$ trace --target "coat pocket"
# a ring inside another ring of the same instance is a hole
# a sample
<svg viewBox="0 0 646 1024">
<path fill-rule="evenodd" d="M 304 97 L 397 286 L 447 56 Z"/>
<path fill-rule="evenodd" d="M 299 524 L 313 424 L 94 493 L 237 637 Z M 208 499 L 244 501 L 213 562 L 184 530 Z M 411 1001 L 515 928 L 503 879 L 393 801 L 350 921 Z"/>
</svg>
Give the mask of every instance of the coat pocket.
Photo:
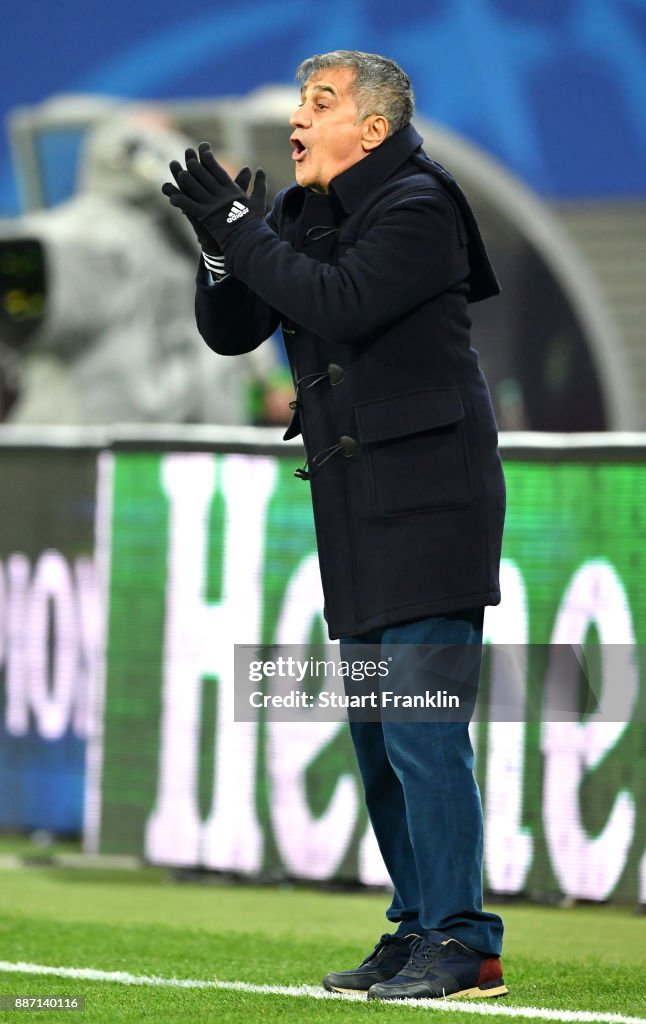
<svg viewBox="0 0 646 1024">
<path fill-rule="evenodd" d="M 473 499 L 464 422 L 464 409 L 459 391 L 455 388 L 442 388 L 428 388 L 355 405 L 358 434 L 366 459 L 375 511 L 384 517 L 417 512 L 462 507 Z"/>
</svg>

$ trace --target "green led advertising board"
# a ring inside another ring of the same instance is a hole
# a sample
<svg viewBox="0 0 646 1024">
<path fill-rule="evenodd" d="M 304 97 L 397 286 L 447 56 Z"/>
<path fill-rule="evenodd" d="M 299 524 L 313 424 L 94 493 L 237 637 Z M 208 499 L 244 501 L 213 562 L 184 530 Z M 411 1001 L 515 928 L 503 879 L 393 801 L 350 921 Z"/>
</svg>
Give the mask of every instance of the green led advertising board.
<svg viewBox="0 0 646 1024">
<path fill-rule="evenodd" d="M 386 873 L 367 821 L 347 728 L 342 722 L 269 720 L 261 709 L 248 721 L 233 720 L 233 645 L 322 643 L 326 640 L 308 486 L 292 477 L 297 458 L 272 452 L 149 451 L 133 448 L 102 455 L 103 564 L 108 568 L 108 619 L 105 674 L 101 701 L 103 730 L 91 750 L 86 830 L 88 848 L 142 855 L 151 862 L 242 873 L 387 883 Z M 491 892 L 646 902 L 646 816 L 643 657 L 635 655 L 610 720 L 524 721 L 477 720 L 471 727 L 485 812 L 485 882 Z M 507 453 L 508 514 L 502 565 L 503 604 L 486 612 L 485 635 L 494 644 L 583 644 L 597 641 L 639 652 L 646 639 L 645 535 L 646 483 L 642 450 L 608 451 L 515 450 Z M 606 704 L 614 699 L 611 678 L 604 681 Z M 494 655 L 487 670 L 494 685 Z"/>
</svg>

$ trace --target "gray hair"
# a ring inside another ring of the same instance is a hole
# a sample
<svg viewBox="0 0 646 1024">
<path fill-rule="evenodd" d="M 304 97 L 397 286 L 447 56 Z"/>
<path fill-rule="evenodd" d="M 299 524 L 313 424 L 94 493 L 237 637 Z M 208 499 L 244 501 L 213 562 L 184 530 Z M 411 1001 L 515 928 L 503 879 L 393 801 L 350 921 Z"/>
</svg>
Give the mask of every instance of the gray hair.
<svg viewBox="0 0 646 1024">
<path fill-rule="evenodd" d="M 380 114 L 388 120 L 390 135 L 405 127 L 410 123 L 414 110 L 414 95 L 408 75 L 393 61 L 380 55 L 351 50 L 338 50 L 309 57 L 300 64 L 296 72 L 296 79 L 304 83 L 314 74 L 324 69 L 349 67 L 356 73 L 352 88 L 356 100 L 358 124 L 371 114 Z"/>
</svg>

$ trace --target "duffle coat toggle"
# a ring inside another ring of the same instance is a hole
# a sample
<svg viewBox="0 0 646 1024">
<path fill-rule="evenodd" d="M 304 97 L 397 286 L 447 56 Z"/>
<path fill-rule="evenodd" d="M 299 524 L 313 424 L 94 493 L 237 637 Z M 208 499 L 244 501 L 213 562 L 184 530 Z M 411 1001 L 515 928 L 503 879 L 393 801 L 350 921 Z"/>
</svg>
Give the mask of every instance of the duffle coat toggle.
<svg viewBox="0 0 646 1024">
<path fill-rule="evenodd" d="M 296 388 L 304 387 L 304 389 L 309 389 L 328 378 L 330 386 L 335 386 L 343 381 L 345 374 L 344 368 L 335 363 L 329 363 L 325 371 L 307 374 L 296 381 Z M 311 381 L 307 384 L 304 384 L 305 381 Z"/>
<path fill-rule="evenodd" d="M 310 462 L 306 461 L 305 465 L 299 468 L 294 472 L 294 476 L 304 480 L 311 480 L 315 469 L 319 469 L 331 458 L 340 451 L 348 459 L 359 452 L 360 448 L 358 441 L 354 438 L 348 435 L 342 435 L 337 443 L 315 454 Z M 308 464 L 311 468 L 308 471 Z"/>
<path fill-rule="evenodd" d="M 315 467 L 320 468 L 331 456 L 342 450 L 348 458 L 358 450 L 358 442 L 347 435 L 343 435 L 337 443 L 315 454 L 311 460 L 307 460 L 304 466 L 297 469 L 294 474 L 298 479 L 309 480 Z M 330 362 L 324 372 L 316 372 L 304 375 L 296 381 L 296 390 L 308 390 L 327 380 L 332 387 L 336 386 L 342 382 L 345 376 L 345 371 L 340 365 Z M 299 400 L 294 400 L 289 403 L 290 410 L 296 411 L 300 406 Z M 312 468 L 308 471 L 308 465 Z"/>
</svg>

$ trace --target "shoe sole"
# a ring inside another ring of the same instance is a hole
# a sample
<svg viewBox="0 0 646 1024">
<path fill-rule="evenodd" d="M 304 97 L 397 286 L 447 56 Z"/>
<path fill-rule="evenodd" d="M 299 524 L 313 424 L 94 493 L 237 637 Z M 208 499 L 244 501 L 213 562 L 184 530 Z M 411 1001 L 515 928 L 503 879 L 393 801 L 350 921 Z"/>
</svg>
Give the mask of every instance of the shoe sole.
<svg viewBox="0 0 646 1024">
<path fill-rule="evenodd" d="M 381 1001 L 390 1001 L 390 999 L 439 999 L 443 998 L 448 999 L 479 998 L 495 998 L 508 995 L 509 991 L 503 979 L 499 979 L 484 986 L 477 986 L 440 996 L 425 995 L 415 996 L 401 996 L 384 997 L 376 995 L 367 997 L 370 999 L 381 999 Z"/>
<path fill-rule="evenodd" d="M 478 986 L 447 995 L 445 998 L 449 999 L 468 998 L 493 998 L 507 995 L 509 991 L 504 981 L 501 979 L 490 986 L 492 987 L 482 987 Z"/>
<path fill-rule="evenodd" d="M 344 994 L 361 995 L 367 996 L 368 989 L 346 988 L 339 987 L 323 982 L 323 986 L 325 990 L 334 993 Z"/>
</svg>

